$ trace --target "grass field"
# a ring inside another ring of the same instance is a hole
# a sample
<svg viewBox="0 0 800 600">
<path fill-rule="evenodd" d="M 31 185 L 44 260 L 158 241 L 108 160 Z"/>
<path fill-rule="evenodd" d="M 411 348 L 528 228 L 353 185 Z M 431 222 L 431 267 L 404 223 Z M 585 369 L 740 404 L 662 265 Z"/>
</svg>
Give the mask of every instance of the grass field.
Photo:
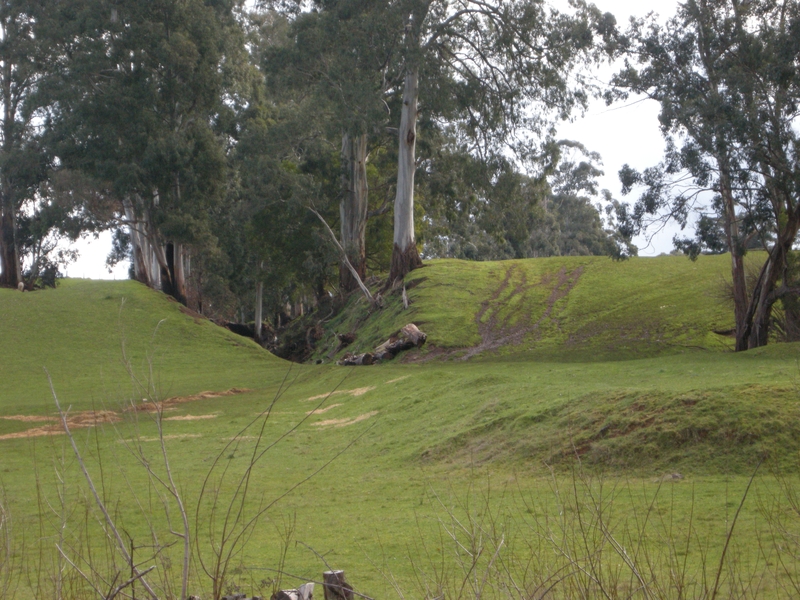
<svg viewBox="0 0 800 600">
<path fill-rule="evenodd" d="M 161 424 L 177 489 L 186 501 L 195 547 L 190 591 L 211 598 L 211 582 L 197 556 L 209 561 L 220 542 L 225 519 L 211 505 L 228 506 L 258 447 L 267 450 L 250 475 L 245 517 L 269 507 L 230 562 L 226 585 L 240 585 L 243 592 L 268 594 L 277 569 L 285 572 L 284 587 L 297 584 L 289 575 L 318 580 L 327 565 L 344 569 L 357 590 L 371 597 L 478 597 L 536 597 L 549 588 L 553 597 L 601 596 L 601 588 L 627 598 L 646 581 L 653 597 L 709 597 L 719 571 L 719 597 L 796 597 L 799 520 L 794 502 L 800 455 L 799 345 L 777 344 L 741 355 L 730 352 L 731 311 L 725 299 L 726 256 L 689 261 L 678 256 L 615 262 L 583 257 L 490 263 L 436 261 L 408 278 L 409 311 L 403 311 L 398 292 L 385 295 L 385 309 L 369 315 L 357 295 L 328 325 L 315 357 L 326 365 L 293 365 L 272 357 L 256 345 L 181 310 L 177 304 L 133 282 L 65 281 L 58 289 L 24 294 L 0 289 L 0 479 L 11 526 L 6 572 L 16 596 L 64 585 L 64 597 L 80 597 L 82 583 L 55 548 L 59 540 L 67 556 L 93 556 L 96 564 L 112 562 L 99 517 L 65 436 L 58 432 L 45 367 L 62 404 L 70 409 L 75 438 L 101 494 L 139 556 L 146 557 L 154 528 L 161 544 L 171 541 L 158 490 L 136 457 L 144 457 L 163 478 L 158 428 L 151 412 L 129 408 L 167 398 Z M 369 349 L 411 320 L 429 334 L 427 346 L 391 363 L 360 369 L 332 365 L 333 332 L 356 331 L 355 349 Z M 176 581 L 181 543 L 166 549 L 151 580 Z M 744 503 L 721 570 L 720 556 L 750 476 L 759 463 L 758 473 Z M 0 553 L 0 592 L 5 567 Z M 175 528 L 175 503 L 168 500 Z"/>
</svg>

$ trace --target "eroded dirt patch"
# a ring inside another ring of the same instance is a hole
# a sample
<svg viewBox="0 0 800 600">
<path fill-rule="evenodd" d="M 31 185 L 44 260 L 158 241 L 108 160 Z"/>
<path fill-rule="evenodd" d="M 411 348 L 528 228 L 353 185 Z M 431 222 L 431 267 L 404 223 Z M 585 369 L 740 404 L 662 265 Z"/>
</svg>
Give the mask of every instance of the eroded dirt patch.
<svg viewBox="0 0 800 600">
<path fill-rule="evenodd" d="M 155 402 L 143 401 L 132 408 L 138 411 L 154 412 L 178 405 L 199 400 L 210 399 L 225 397 L 247 393 L 253 391 L 246 388 L 231 388 L 224 391 L 204 391 L 193 395 L 172 397 L 160 402 Z"/>
<path fill-rule="evenodd" d="M 59 416 L 35 415 L 12 415 L 8 416 L 0 416 L 0 419 L 28 423 L 43 423 L 44 425 L 21 431 L 0 435 L 0 440 L 59 435 L 64 434 L 64 429 Z M 123 413 L 133 410 L 148 412 L 171 410 L 178 405 L 193 401 L 231 396 L 252 391 L 244 388 L 232 388 L 224 391 L 205 391 L 194 395 L 173 397 L 157 403 L 149 402 L 143 402 L 127 409 Z M 104 410 L 102 411 L 86 411 L 70 413 L 67 418 L 67 424 L 70 430 L 95 426 L 100 424 L 116 423 L 122 421 L 122 412 Z M 216 418 L 218 414 L 208 415 L 191 415 L 168 417 L 163 420 L 185 421 L 200 420 Z"/>
<path fill-rule="evenodd" d="M 349 395 L 356 397 L 360 396 L 377 388 L 374 386 L 369 386 L 367 387 L 357 388 L 350 390 L 336 390 L 331 392 L 310 397 L 303 401 L 308 402 L 318 400 L 336 395 L 340 395 L 344 394 Z"/>
<path fill-rule="evenodd" d="M 312 423 L 313 426 L 324 427 L 344 427 L 358 423 L 368 419 L 378 414 L 378 411 L 370 411 L 372 412 L 365 413 L 354 418 L 330 419 L 314 423 Z"/>
<path fill-rule="evenodd" d="M 50 424 L 23 431 L 0 435 L 0 440 L 45 436 L 60 435 L 65 433 L 60 417 L 56 416 L 35 416 L 15 415 L 13 416 L 0 417 L 0 419 L 28 422 L 46 422 Z M 67 425 L 71 430 L 104 424 L 115 423 L 121 420 L 119 414 L 113 411 L 83 411 L 67 415 Z"/>
<path fill-rule="evenodd" d="M 218 412 L 213 414 L 197 415 L 186 414 L 188 415 L 177 416 L 165 418 L 162 420 L 167 421 L 186 421 L 205 420 L 217 418 L 219 416 Z"/>
<path fill-rule="evenodd" d="M 484 352 L 496 350 L 504 346 L 521 344 L 525 338 L 539 330 L 542 325 L 551 320 L 554 309 L 559 300 L 567 296 L 577 283 L 584 269 L 580 267 L 568 272 L 565 266 L 556 273 L 544 274 L 538 283 L 529 283 L 525 271 L 515 264 L 508 267 L 503 280 L 488 300 L 483 302 L 475 316 L 475 321 L 482 341 L 474 347 L 449 350 L 435 348 L 419 359 L 411 358 L 405 362 L 425 362 L 439 358 L 466 360 Z M 554 285 L 545 305 L 542 315 L 534 322 L 532 318 L 533 302 L 521 302 L 518 311 L 508 311 L 508 305 L 516 300 L 524 298 L 525 294 L 533 288 Z M 500 300 L 501 296 L 514 284 L 513 289 Z"/>
<path fill-rule="evenodd" d="M 203 436 L 200 434 L 168 434 L 163 436 L 163 440 L 185 439 L 190 438 L 199 438 Z M 120 440 L 120 443 L 154 442 L 160 441 L 160 437 L 141 437 L 137 438 L 133 438 L 128 440 Z"/>
<path fill-rule="evenodd" d="M 336 404 L 333 404 L 323 408 L 316 409 L 306 412 L 306 415 L 318 414 L 322 414 L 332 409 L 342 406 L 341 402 Z"/>
</svg>

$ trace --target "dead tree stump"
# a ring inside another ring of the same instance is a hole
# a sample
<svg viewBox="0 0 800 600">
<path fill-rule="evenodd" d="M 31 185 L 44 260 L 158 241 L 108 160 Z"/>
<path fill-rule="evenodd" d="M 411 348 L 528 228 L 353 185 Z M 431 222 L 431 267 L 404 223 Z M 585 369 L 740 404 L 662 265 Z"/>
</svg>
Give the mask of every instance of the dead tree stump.
<svg viewBox="0 0 800 600">
<path fill-rule="evenodd" d="M 344 571 L 340 570 L 334 571 L 325 571 L 323 575 L 324 600 L 353 600 L 353 588 L 346 581 Z"/>
</svg>

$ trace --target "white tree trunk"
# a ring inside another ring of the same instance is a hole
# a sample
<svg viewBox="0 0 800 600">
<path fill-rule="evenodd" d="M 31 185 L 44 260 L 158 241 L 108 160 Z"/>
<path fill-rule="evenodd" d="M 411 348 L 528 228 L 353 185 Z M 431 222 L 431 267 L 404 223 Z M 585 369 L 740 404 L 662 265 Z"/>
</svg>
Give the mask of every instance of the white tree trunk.
<svg viewBox="0 0 800 600">
<path fill-rule="evenodd" d="M 407 71 L 405 79 L 401 120 L 399 131 L 399 148 L 398 171 L 396 197 L 394 207 L 394 242 L 389 281 L 393 282 L 404 277 L 408 272 L 422 265 L 417 251 L 414 228 L 414 180 L 416 165 L 415 159 L 416 125 L 418 110 L 418 68 L 412 68 Z"/>
<path fill-rule="evenodd" d="M 366 272 L 365 253 L 365 233 L 368 210 L 368 188 L 366 168 L 367 156 L 367 134 L 354 137 L 344 133 L 342 148 L 343 174 L 343 196 L 340 206 L 341 238 L 343 247 L 352 266 L 363 280 Z M 340 287 L 346 291 L 354 290 L 359 286 L 343 261 L 340 270 Z"/>
<path fill-rule="evenodd" d="M 262 334 L 263 308 L 263 282 L 259 281 L 256 288 L 255 316 L 254 335 L 255 341 L 261 342 Z"/>
<path fill-rule="evenodd" d="M 152 288 L 157 287 L 154 275 L 157 271 L 153 267 L 154 258 L 147 230 L 147 219 L 140 218 L 130 197 L 124 197 L 123 202 L 123 207 L 130 235 L 133 254 L 132 258 L 135 279 Z"/>
</svg>

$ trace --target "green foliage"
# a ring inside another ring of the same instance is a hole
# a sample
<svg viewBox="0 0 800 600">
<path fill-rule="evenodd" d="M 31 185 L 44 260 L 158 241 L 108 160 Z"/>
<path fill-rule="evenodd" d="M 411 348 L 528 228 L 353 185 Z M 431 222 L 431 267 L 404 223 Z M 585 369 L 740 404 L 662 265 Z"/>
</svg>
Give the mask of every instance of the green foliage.
<svg viewBox="0 0 800 600">
<path fill-rule="evenodd" d="M 498 260 L 512 258 L 579 255 L 608 255 L 614 252 L 613 232 L 605 231 L 598 209 L 591 204 L 590 198 L 597 195 L 596 177 L 603 173 L 595 165 L 601 158 L 576 142 L 563 141 L 550 145 L 547 154 L 539 158 L 545 169 L 540 177 L 525 176 L 507 158 L 481 162 L 463 151 L 438 152 L 431 164 L 431 168 L 420 174 L 421 195 L 432 223 L 425 235 L 425 255 L 434 258 L 463 258 L 473 260 Z M 576 154 L 582 154 L 586 160 L 576 160 Z"/>
</svg>

